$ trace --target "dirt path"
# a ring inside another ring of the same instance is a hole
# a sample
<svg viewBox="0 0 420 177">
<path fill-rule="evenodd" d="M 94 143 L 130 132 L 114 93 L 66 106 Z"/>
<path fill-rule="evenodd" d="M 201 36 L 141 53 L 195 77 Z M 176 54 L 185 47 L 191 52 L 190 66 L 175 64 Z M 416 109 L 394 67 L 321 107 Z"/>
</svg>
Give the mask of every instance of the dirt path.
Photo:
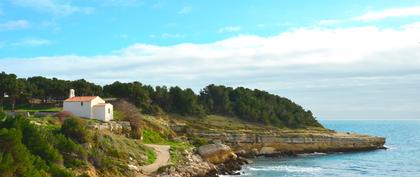
<svg viewBox="0 0 420 177">
<path fill-rule="evenodd" d="M 155 150 L 157 158 L 156 158 L 155 162 L 149 165 L 139 167 L 143 173 L 149 174 L 158 170 L 159 167 L 165 166 L 169 164 L 170 155 L 169 151 L 170 147 L 169 145 L 161 145 L 147 144 L 145 145 L 152 148 Z"/>
</svg>

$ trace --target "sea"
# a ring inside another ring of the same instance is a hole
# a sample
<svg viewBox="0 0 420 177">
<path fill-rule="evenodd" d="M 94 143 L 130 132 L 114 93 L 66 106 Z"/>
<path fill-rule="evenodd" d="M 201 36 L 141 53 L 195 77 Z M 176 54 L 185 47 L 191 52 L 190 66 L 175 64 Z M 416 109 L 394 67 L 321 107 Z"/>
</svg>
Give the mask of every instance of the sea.
<svg viewBox="0 0 420 177">
<path fill-rule="evenodd" d="M 327 128 L 339 131 L 350 132 L 354 132 L 371 135 L 386 137 L 386 144 L 387 150 L 378 150 L 363 152 L 339 153 L 327 154 L 323 153 L 303 154 L 296 157 L 280 158 L 266 158 L 262 157 L 253 159 L 254 163 L 243 167 L 241 176 L 254 177 L 360 177 L 366 176 L 373 177 L 420 177 L 420 120 L 321 120 L 320 122 Z"/>
</svg>

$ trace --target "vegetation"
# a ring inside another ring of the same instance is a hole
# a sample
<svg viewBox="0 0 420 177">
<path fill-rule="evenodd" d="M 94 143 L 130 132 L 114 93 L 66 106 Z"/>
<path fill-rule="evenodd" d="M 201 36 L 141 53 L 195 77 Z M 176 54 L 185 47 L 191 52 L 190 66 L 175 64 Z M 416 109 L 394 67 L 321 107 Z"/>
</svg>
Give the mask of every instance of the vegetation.
<svg viewBox="0 0 420 177">
<path fill-rule="evenodd" d="M 153 130 L 152 130 L 147 129 L 143 130 L 143 142 L 147 144 L 165 144 L 167 141 L 162 135 L 157 132 L 153 131 Z"/>
<path fill-rule="evenodd" d="M 199 94 L 195 94 L 190 88 L 184 89 L 177 87 L 170 87 L 160 86 L 154 87 L 137 82 L 127 83 L 115 82 L 102 88 L 101 86 L 82 80 L 70 81 L 40 77 L 33 77 L 26 79 L 17 78 L 15 74 L 7 74 L 3 72 L 0 75 L 0 93 L 7 94 L 8 98 L 0 97 L 0 104 L 6 101 L 11 109 L 15 109 L 15 103 L 24 104 L 29 104 L 31 99 L 39 99 L 45 102 L 48 100 L 62 100 L 66 98 L 70 88 L 76 89 L 78 95 L 97 95 L 109 97 L 115 97 L 124 99 L 134 104 L 136 108 L 130 108 L 129 112 L 137 111 L 137 107 L 145 114 L 159 115 L 165 112 L 185 116 L 195 116 L 202 117 L 208 115 L 222 115 L 237 118 L 251 122 L 255 122 L 282 127 L 295 128 L 318 127 L 322 127 L 313 116 L 311 111 L 307 111 L 300 106 L 288 99 L 256 89 L 253 90 L 241 87 L 236 88 L 214 85 L 210 85 L 204 88 Z M 138 127 L 134 117 L 126 118 L 136 130 Z M 133 137 L 141 138 L 141 132 L 134 132 Z"/>
<path fill-rule="evenodd" d="M 187 88 L 159 86 L 155 87 L 144 85 L 139 82 L 125 83 L 118 82 L 102 87 L 83 80 L 70 81 L 37 77 L 33 77 L 26 79 L 18 78 L 14 75 L 1 72 L 0 80 L 0 176 L 75 176 L 81 172 L 93 167 L 101 176 L 133 176 L 133 171 L 128 169 L 128 164 L 140 166 L 152 163 L 157 159 L 154 150 L 144 146 L 143 143 L 170 145 L 171 163 L 176 164 L 185 160 L 185 153 L 192 151 L 193 147 L 197 147 L 208 143 L 206 139 L 187 135 L 188 141 L 181 141 L 170 128 L 170 124 L 178 122 L 184 123 L 194 130 L 203 130 L 252 131 L 289 130 L 284 128 L 306 128 L 310 130 L 323 130 L 310 111 L 306 111 L 300 106 L 285 98 L 257 89 L 253 90 L 241 87 L 236 88 L 212 85 L 207 86 L 197 94 Z M 88 128 L 87 123 L 92 120 L 86 120 L 74 117 L 70 112 L 62 111 L 57 103 L 66 98 L 70 88 L 75 88 L 78 95 L 95 95 L 120 98 L 118 102 L 113 102 L 115 109 L 114 115 L 117 120 L 129 121 L 131 129 L 130 136 L 120 135 L 105 131 L 97 131 Z M 17 116 L 13 118 L 7 116 L 1 111 L 2 107 L 13 110 L 19 110 L 27 112 L 46 111 L 55 111 L 60 112 L 54 116 L 23 118 Z"/>
<path fill-rule="evenodd" d="M 0 121 L 0 176 L 58 176 L 75 176 L 66 167 L 71 167 L 85 165 L 82 161 L 86 156 L 84 156 L 86 153 L 81 146 L 77 144 L 63 135 L 49 130 L 41 128 L 29 122 L 29 120 L 20 117 L 10 118 L 1 113 L 2 121 Z M 74 161 L 80 160 L 82 162 L 75 165 Z"/>
<path fill-rule="evenodd" d="M 152 149 L 148 149 L 146 150 L 147 158 L 147 162 L 148 164 L 152 164 L 156 160 L 157 156 L 154 150 Z"/>
<path fill-rule="evenodd" d="M 122 100 L 123 101 L 120 101 L 115 104 L 116 110 L 121 113 L 122 120 L 125 120 L 130 122 L 131 132 L 131 137 L 137 139 L 142 139 L 142 135 L 141 120 L 141 116 L 139 111 L 135 106 L 131 104 L 126 101 Z"/>
<path fill-rule="evenodd" d="M 85 121 L 79 118 L 71 118 L 64 120 L 63 124 L 61 128 L 61 132 L 68 137 L 75 141 L 79 143 L 84 143 L 88 142 L 90 137 L 90 133 L 87 128 L 87 125 Z"/>
<path fill-rule="evenodd" d="M 140 166 L 154 162 L 156 159 L 156 155 L 152 149 L 145 147 L 141 141 L 125 137 L 124 135 L 118 135 L 105 131 L 97 132 L 87 128 L 86 121 L 83 119 L 72 117 L 66 118 L 62 124 L 59 117 L 28 118 L 18 117 L 9 117 L 0 110 L 0 176 L 4 177 L 21 176 L 34 176 L 71 177 L 76 176 L 77 172 L 82 172 L 92 165 L 101 176 L 133 176 L 132 171 L 128 170 L 127 164 L 132 164 Z"/>
</svg>

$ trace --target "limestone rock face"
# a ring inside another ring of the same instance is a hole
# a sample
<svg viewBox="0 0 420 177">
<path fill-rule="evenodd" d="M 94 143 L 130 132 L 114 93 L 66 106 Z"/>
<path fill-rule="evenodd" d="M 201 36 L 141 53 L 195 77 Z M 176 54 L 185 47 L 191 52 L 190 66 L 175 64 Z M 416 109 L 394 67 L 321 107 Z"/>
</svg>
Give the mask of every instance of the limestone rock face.
<svg viewBox="0 0 420 177">
<path fill-rule="evenodd" d="M 384 148 L 385 138 L 358 134 L 354 133 L 332 132 L 306 132 L 302 133 L 296 132 L 284 132 L 262 133 L 251 133 L 229 132 L 199 132 L 194 134 L 196 136 L 206 138 L 212 141 L 216 140 L 230 146 L 232 150 L 243 156 L 250 155 L 281 155 L 305 153 L 320 152 L 335 152 L 358 151 L 371 150 Z M 203 151 L 205 157 L 208 154 L 207 151 Z"/>
<path fill-rule="evenodd" d="M 232 159 L 236 159 L 237 156 L 235 155 L 229 146 L 222 144 L 219 143 L 215 144 L 211 144 L 200 146 L 198 149 L 198 154 L 205 160 L 213 164 L 219 164 Z"/>
</svg>

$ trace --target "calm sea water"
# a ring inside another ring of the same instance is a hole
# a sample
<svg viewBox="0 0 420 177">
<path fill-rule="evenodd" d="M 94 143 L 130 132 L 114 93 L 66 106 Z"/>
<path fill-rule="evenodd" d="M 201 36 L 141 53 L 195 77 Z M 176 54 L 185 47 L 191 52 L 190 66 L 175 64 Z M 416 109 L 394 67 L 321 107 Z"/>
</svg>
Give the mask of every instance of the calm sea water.
<svg viewBox="0 0 420 177">
<path fill-rule="evenodd" d="M 244 176 L 255 177 L 279 177 L 283 176 L 294 177 L 308 177 L 313 176 L 317 177 L 332 176 L 336 177 L 375 176 L 420 177 L 420 120 L 345 120 L 335 121 L 330 120 L 328 121 L 321 121 L 323 125 L 328 128 L 340 131 L 348 131 L 380 136 L 386 137 L 386 146 L 390 149 L 384 150 L 378 150 L 366 152 L 326 154 L 308 154 L 290 158 L 260 158 L 254 159 L 254 164 L 248 165 L 243 168 Z"/>
</svg>

